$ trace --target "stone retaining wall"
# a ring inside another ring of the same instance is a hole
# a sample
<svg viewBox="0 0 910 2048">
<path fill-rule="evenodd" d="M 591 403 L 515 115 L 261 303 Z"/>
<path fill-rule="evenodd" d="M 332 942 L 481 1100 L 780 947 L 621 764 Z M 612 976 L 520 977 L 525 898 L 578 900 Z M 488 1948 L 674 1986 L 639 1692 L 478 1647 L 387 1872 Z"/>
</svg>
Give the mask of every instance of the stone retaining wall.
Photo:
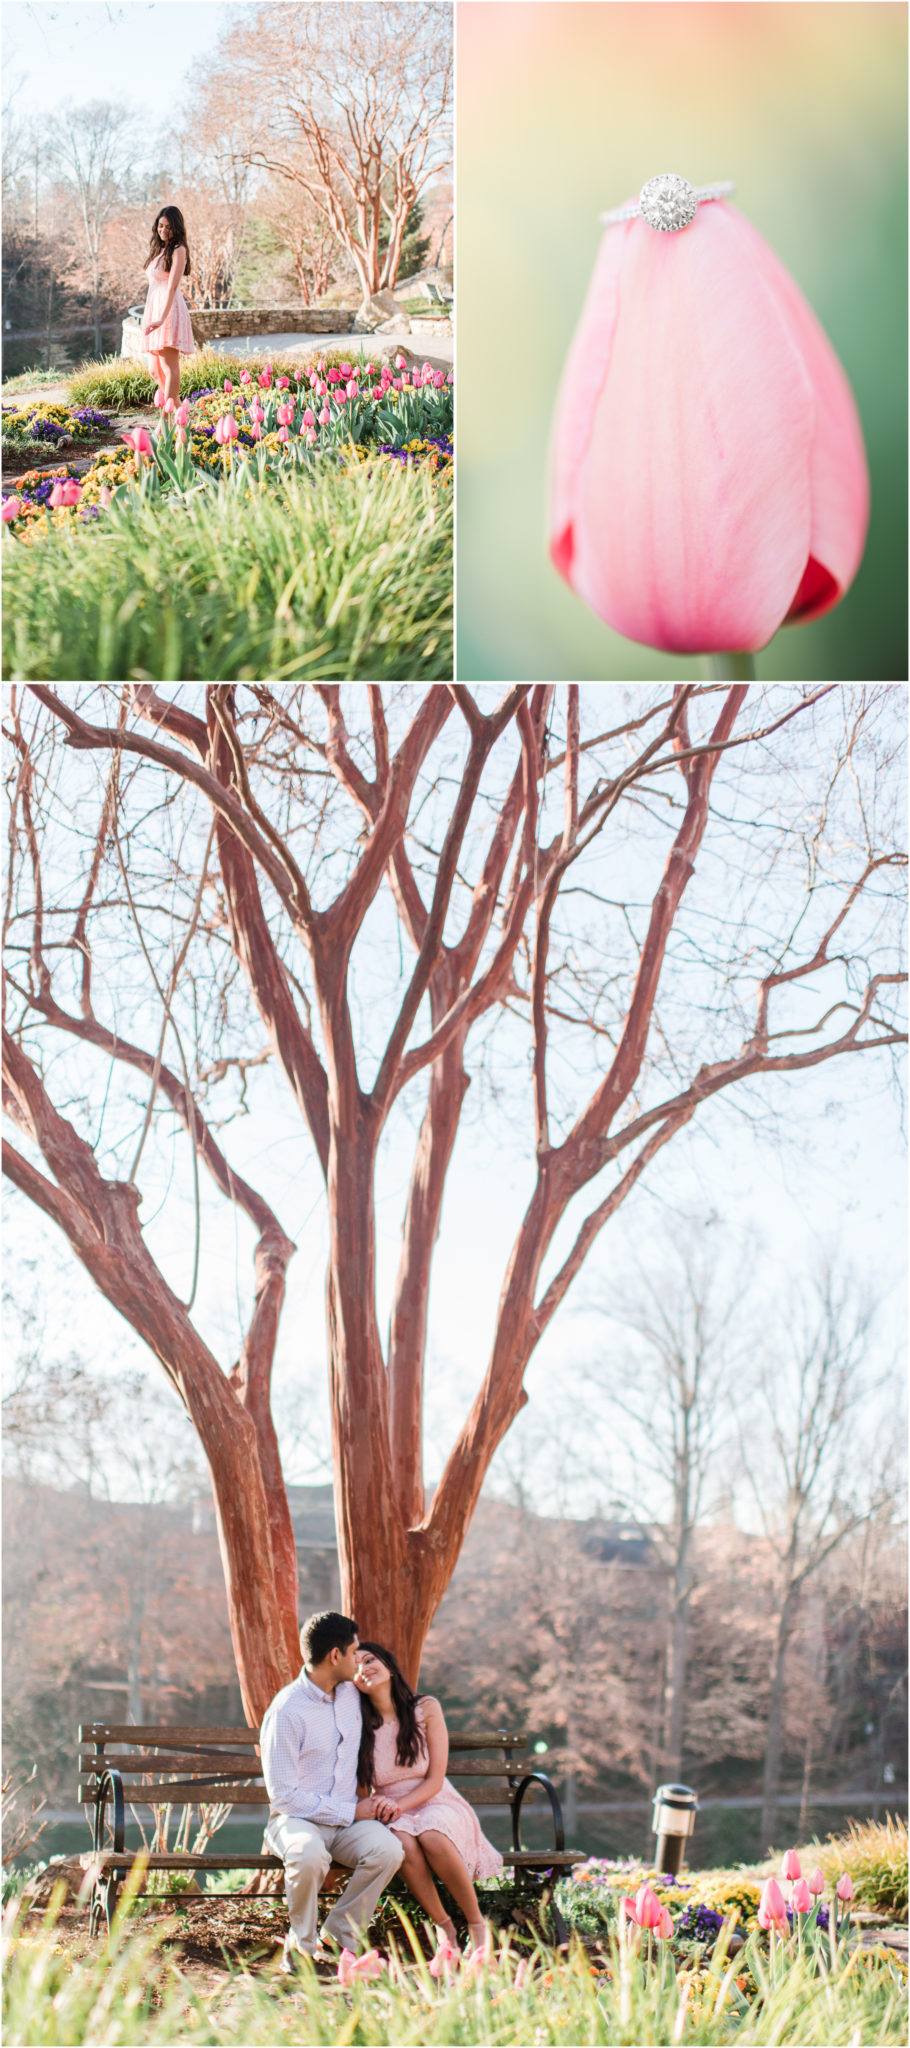
<svg viewBox="0 0 910 2048">
<path fill-rule="evenodd" d="M 194 339 L 199 347 L 217 338 L 249 337 L 271 333 L 298 333 L 302 335 L 351 332 L 356 315 L 354 308 L 320 309 L 285 307 L 247 310 L 223 309 L 190 310 Z M 130 315 L 123 319 L 121 352 L 124 357 L 138 357 L 144 354 L 140 320 Z"/>
</svg>

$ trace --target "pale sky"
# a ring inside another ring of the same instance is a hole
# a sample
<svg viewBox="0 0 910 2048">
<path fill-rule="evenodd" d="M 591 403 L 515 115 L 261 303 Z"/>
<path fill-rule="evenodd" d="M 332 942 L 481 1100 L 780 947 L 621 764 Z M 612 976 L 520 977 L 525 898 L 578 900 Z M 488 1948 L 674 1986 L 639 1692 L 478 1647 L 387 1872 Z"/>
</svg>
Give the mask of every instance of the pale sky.
<svg viewBox="0 0 910 2048">
<path fill-rule="evenodd" d="M 23 112 L 32 107 L 49 112 L 68 98 L 79 104 L 95 99 L 125 100 L 148 118 L 150 133 L 170 115 L 179 100 L 193 59 L 215 49 L 226 18 L 235 10 L 215 0 L 124 0 L 124 4 L 82 4 L 82 0 L 10 0 L 2 8 L 4 39 L 4 100 L 16 88 L 15 108 Z"/>
</svg>

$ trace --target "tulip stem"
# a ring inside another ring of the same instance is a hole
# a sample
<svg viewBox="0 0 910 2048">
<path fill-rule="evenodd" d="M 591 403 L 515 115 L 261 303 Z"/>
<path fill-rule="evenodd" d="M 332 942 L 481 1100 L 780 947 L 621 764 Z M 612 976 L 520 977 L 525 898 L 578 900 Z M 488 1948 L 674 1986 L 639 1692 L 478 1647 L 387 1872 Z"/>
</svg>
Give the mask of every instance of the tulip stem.
<svg viewBox="0 0 910 2048">
<path fill-rule="evenodd" d="M 742 652 L 712 654 L 706 657 L 706 674 L 711 679 L 740 680 L 755 680 L 754 660 L 751 654 Z"/>
</svg>

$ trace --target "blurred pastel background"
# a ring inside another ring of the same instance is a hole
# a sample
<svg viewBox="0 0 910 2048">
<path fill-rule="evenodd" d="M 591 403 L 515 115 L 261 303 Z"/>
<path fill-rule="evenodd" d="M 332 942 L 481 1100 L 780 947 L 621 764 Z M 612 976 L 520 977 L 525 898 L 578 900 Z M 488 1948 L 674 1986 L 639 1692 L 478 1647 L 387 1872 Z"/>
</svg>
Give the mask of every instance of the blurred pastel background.
<svg viewBox="0 0 910 2048">
<path fill-rule="evenodd" d="M 809 625 L 783 628 L 755 661 L 763 679 L 907 679 L 907 9 L 875 0 L 759 0 L 670 0 L 459 0 L 457 15 L 458 115 L 458 673 L 461 679 L 686 679 L 702 673 L 700 661 L 657 653 L 613 633 L 574 596 L 547 560 L 545 517 L 548 440 L 556 386 L 594 263 L 600 211 L 628 200 L 657 170 L 678 170 L 696 186 L 729 177 L 736 185 L 735 202 L 785 262 L 832 340 L 850 379 L 862 419 L 871 473 L 872 513 L 865 558 L 850 593 L 829 615 Z"/>
</svg>

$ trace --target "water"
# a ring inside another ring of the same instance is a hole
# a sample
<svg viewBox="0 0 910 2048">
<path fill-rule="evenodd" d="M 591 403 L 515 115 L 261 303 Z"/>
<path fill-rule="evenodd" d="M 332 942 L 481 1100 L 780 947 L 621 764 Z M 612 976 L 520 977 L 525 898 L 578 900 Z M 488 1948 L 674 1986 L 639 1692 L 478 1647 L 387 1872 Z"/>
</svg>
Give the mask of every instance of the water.
<svg viewBox="0 0 910 2048">
<path fill-rule="evenodd" d="M 92 329 L 84 333 L 68 336 L 57 336 L 52 332 L 48 342 L 42 336 L 19 339 L 13 334 L 3 335 L 2 374 L 5 380 L 33 370 L 59 370 L 62 375 L 67 375 L 84 364 L 95 360 Z M 101 322 L 102 355 L 119 353 L 122 321 Z"/>
</svg>

